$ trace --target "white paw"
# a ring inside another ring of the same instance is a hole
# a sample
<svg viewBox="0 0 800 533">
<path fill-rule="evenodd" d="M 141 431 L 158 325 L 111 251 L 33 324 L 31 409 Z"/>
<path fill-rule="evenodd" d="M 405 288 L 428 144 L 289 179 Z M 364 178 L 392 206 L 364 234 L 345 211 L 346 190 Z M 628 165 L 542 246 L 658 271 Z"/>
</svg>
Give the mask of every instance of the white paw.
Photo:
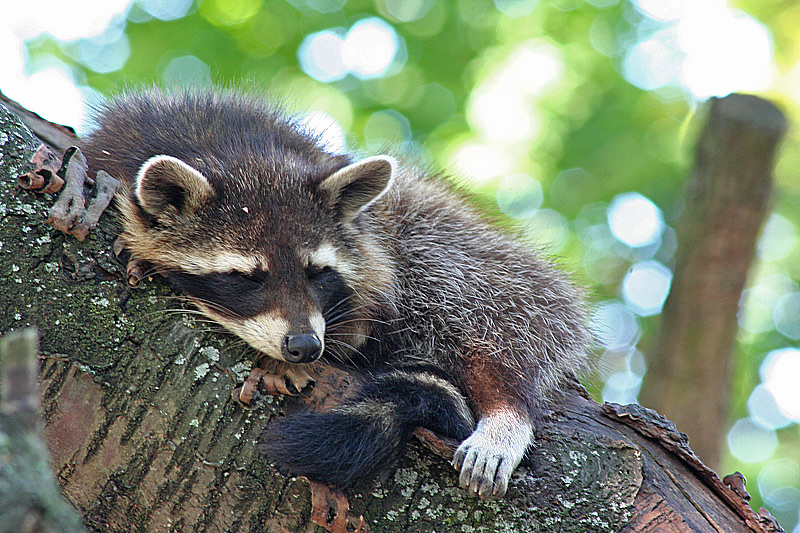
<svg viewBox="0 0 800 533">
<path fill-rule="evenodd" d="M 493 414 L 480 420 L 476 431 L 460 445 L 454 455 L 453 466 L 460 471 L 459 484 L 473 495 L 477 495 L 485 499 L 493 496 L 500 497 L 505 495 L 510 477 L 522 458 L 531 440 L 532 430 L 530 423 L 513 412 L 507 411 Z"/>
</svg>

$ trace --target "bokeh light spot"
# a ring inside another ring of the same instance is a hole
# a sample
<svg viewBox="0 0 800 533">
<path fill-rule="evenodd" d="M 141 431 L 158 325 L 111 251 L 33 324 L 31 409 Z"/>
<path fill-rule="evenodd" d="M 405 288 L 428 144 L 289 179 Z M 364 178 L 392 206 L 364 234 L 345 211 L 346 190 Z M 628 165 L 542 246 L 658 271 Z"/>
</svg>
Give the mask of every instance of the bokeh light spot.
<svg viewBox="0 0 800 533">
<path fill-rule="evenodd" d="M 626 304 L 637 314 L 641 316 L 649 316 L 660 313 L 670 289 L 672 277 L 671 271 L 658 261 L 651 260 L 638 263 L 633 265 L 623 280 L 622 293 Z"/>
<path fill-rule="evenodd" d="M 621 404 L 627 404 L 636 403 L 639 391 L 641 386 L 642 378 L 631 371 L 627 371 L 614 374 L 607 379 L 604 385 L 602 393 L 603 401 Z"/>
<path fill-rule="evenodd" d="M 103 42 L 102 40 L 92 39 L 81 40 L 78 45 L 79 58 L 82 63 L 95 72 L 100 73 L 107 73 L 119 70 L 123 67 L 129 58 L 131 52 L 129 42 L 127 36 L 122 35 L 111 42 Z"/>
<path fill-rule="evenodd" d="M 73 125 L 81 124 L 85 113 L 85 106 L 82 95 L 71 76 L 62 68 L 52 68 L 37 72 L 28 78 L 26 95 L 20 100 L 26 105 L 32 105 L 31 109 L 35 109 L 38 114 L 50 120 L 60 124 Z M 54 94 L 58 94 L 58 98 L 53 98 Z"/>
<path fill-rule="evenodd" d="M 536 249 L 540 249 L 550 255 L 560 255 L 564 250 L 570 239 L 570 230 L 568 221 L 562 214 L 552 209 L 539 209 L 533 217 L 525 221 L 524 225 L 525 237 Z"/>
<path fill-rule="evenodd" d="M 773 319 L 776 329 L 781 333 L 792 340 L 796 340 L 800 339 L 800 292 L 794 291 L 780 297 L 773 309 Z"/>
<path fill-rule="evenodd" d="M 733 457 L 745 463 L 759 463 L 767 460 L 773 455 L 777 448 L 778 442 L 775 432 L 765 428 L 751 419 L 746 418 L 736 421 L 728 433 L 727 438 L 728 447 Z"/>
<path fill-rule="evenodd" d="M 342 9 L 347 2 L 347 0 L 286 0 L 297 9 L 306 12 L 333 13 Z"/>
<path fill-rule="evenodd" d="M 616 196 L 608 208 L 608 222 L 612 235 L 620 241 L 629 246 L 635 248 L 651 245 L 658 242 L 664 227 L 661 211 L 650 200 L 638 193 L 626 193 Z"/>
<path fill-rule="evenodd" d="M 176 20 L 186 16 L 193 4 L 193 0 L 136 0 L 136 2 L 142 9 L 155 18 L 166 21 Z"/>
<path fill-rule="evenodd" d="M 467 142 L 456 149 L 451 159 L 451 163 L 462 175 L 478 184 L 487 182 L 494 178 L 507 174 L 512 169 L 507 155 L 501 146 L 474 142 Z"/>
<path fill-rule="evenodd" d="M 496 200 L 499 207 L 505 214 L 515 218 L 528 218 L 534 216 L 543 203 L 543 191 L 539 181 L 524 173 L 503 177 L 496 191 Z"/>
<path fill-rule="evenodd" d="M 800 376 L 800 350 L 793 347 L 771 351 L 761 365 L 760 371 L 764 386 L 773 396 L 778 407 L 783 414 L 795 421 L 800 421 L 800 394 L 798 394 L 798 380 Z"/>
<path fill-rule="evenodd" d="M 54 2 L 50 0 L 27 0 L 23 1 L 7 0 L 0 3 L 0 21 L 11 21 L 10 29 L 22 39 L 29 39 L 41 34 L 49 34 L 61 41 L 70 41 L 80 38 L 89 38 L 102 34 L 113 20 L 129 10 L 131 0 L 109 0 L 101 2 L 94 0 L 74 0 L 67 2 Z"/>
<path fill-rule="evenodd" d="M 783 259 L 791 253 L 797 245 L 798 241 L 797 230 L 793 222 L 777 213 L 772 213 L 765 226 L 757 248 L 759 258 L 764 261 L 775 261 Z"/>
<path fill-rule="evenodd" d="M 411 127 L 407 118 L 395 110 L 384 110 L 373 113 L 364 125 L 364 138 L 368 149 L 373 150 L 384 150 L 387 146 L 400 144 L 411 139 Z"/>
<path fill-rule="evenodd" d="M 194 85 L 207 86 L 211 85 L 211 70 L 209 66 L 201 60 L 194 56 L 189 55 L 185 56 L 181 56 L 171 60 L 164 69 L 163 78 L 164 82 L 169 85 L 178 86 L 190 86 Z"/>
<path fill-rule="evenodd" d="M 772 45 L 768 30 L 753 18 L 739 11 L 729 8 L 724 0 L 675 0 L 671 1 L 649 0 L 636 0 L 635 5 L 647 17 L 640 24 L 641 40 L 630 47 L 624 61 L 623 71 L 626 78 L 637 87 L 649 90 L 670 86 L 683 87 L 698 100 L 715 96 L 724 96 L 732 92 L 764 90 L 772 83 Z"/>
<path fill-rule="evenodd" d="M 759 472 L 757 477 L 758 489 L 766 503 L 770 504 L 772 512 L 777 507 L 785 509 L 787 505 L 797 512 L 800 502 L 800 466 L 797 461 L 786 458 L 776 458 L 765 464 Z"/>
<path fill-rule="evenodd" d="M 738 323 L 741 328 L 751 333 L 763 333 L 773 330 L 776 326 L 776 313 L 780 313 L 779 304 L 785 296 L 797 291 L 797 284 L 783 274 L 759 276 L 754 284 L 743 291 L 739 302 Z M 785 323 L 790 327 L 791 321 L 795 317 L 783 316 L 781 321 Z"/>
<path fill-rule="evenodd" d="M 213 24 L 228 26 L 240 24 L 244 23 L 256 14 L 261 4 L 260 0 L 203 0 L 199 9 L 201 14 Z"/>
<path fill-rule="evenodd" d="M 301 68 L 310 76 L 322 82 L 329 82 L 342 79 L 348 73 L 342 58 L 342 48 L 344 40 L 336 30 L 327 30 L 309 35 L 303 40 L 298 50 L 298 57 Z"/>
<path fill-rule="evenodd" d="M 757 386 L 751 393 L 748 399 L 747 404 L 749 413 L 752 419 L 759 424 L 768 429 L 774 430 L 783 427 L 791 423 L 791 420 L 781 412 L 773 395 L 762 385 Z"/>
<path fill-rule="evenodd" d="M 639 10 L 654 20 L 663 21 L 673 21 L 680 18 L 684 12 L 687 2 L 692 0 L 637 0 L 633 3 Z"/>
<path fill-rule="evenodd" d="M 600 304 L 593 314 L 591 321 L 596 340 L 605 348 L 611 350 L 618 350 L 627 348 L 635 344 L 640 334 L 640 330 L 636 318 L 629 308 L 619 302 L 611 300 Z"/>
<path fill-rule="evenodd" d="M 432 0 L 384 0 L 384 5 L 388 13 L 400 22 L 410 22 L 424 17 L 431 7 Z"/>
<path fill-rule="evenodd" d="M 357 21 L 346 34 L 342 28 L 326 30 L 309 35 L 303 41 L 298 50 L 298 57 L 301 68 L 310 76 L 322 82 L 329 82 L 343 79 L 349 73 L 360 79 L 378 78 L 386 74 L 397 58 L 401 45 L 401 40 L 391 25 L 376 16 Z"/>
<path fill-rule="evenodd" d="M 532 13 L 538 4 L 538 0 L 494 0 L 496 8 L 504 14 L 510 17 L 515 18 L 523 17 Z"/>
<path fill-rule="evenodd" d="M 393 27 L 381 19 L 372 17 L 360 21 L 353 25 L 345 39 L 341 51 L 343 63 L 352 74 L 361 79 L 368 79 L 382 76 L 390 67 L 399 47 L 398 37 Z"/>
</svg>

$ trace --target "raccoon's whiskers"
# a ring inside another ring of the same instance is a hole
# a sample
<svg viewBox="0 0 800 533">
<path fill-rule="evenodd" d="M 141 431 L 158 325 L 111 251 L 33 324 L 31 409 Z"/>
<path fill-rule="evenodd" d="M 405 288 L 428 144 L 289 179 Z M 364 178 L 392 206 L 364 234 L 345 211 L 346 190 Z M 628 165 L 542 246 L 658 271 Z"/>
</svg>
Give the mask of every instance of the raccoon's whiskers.
<svg viewBox="0 0 800 533">
<path fill-rule="evenodd" d="M 146 270 L 142 272 L 139 276 L 140 279 L 147 278 L 149 278 L 158 274 L 160 274 L 163 272 L 158 270 L 158 269 L 154 267 L 151 267 Z"/>
<path fill-rule="evenodd" d="M 353 298 L 356 294 L 349 294 L 349 295 L 345 297 L 340 300 L 335 304 L 329 308 L 326 312 L 329 313 L 333 312 L 337 310 L 343 305 Z"/>
<path fill-rule="evenodd" d="M 201 304 L 215 311 L 221 312 L 219 314 L 224 314 L 232 316 L 235 320 L 244 320 L 245 317 L 236 312 L 229 308 L 220 304 L 203 298 L 192 297 L 187 300 L 193 303 Z"/>
<path fill-rule="evenodd" d="M 336 337 L 349 337 L 354 336 L 362 339 L 371 340 L 378 342 L 380 342 L 380 339 L 369 335 L 360 334 L 344 333 L 328 332 L 330 333 L 326 333 L 326 338 L 331 337 L 331 338 Z"/>
<path fill-rule="evenodd" d="M 355 362 L 352 357 L 342 350 L 348 350 L 355 354 L 356 354 L 365 359 L 366 359 L 365 355 L 357 349 L 348 343 L 337 339 L 329 338 L 330 343 L 335 343 L 336 346 L 329 345 L 329 351 L 331 356 L 336 360 L 343 364 L 347 364 L 355 366 Z"/>
<path fill-rule="evenodd" d="M 364 305 L 356 307 L 350 307 L 343 309 L 337 314 L 330 314 L 332 309 L 327 311 L 324 316 L 327 323 L 336 323 L 340 324 L 344 323 L 342 319 L 350 315 L 356 315 L 358 312 L 368 308 L 370 306 Z M 369 316 L 360 316 L 350 321 L 367 321 L 387 324 L 389 323 Z"/>
</svg>

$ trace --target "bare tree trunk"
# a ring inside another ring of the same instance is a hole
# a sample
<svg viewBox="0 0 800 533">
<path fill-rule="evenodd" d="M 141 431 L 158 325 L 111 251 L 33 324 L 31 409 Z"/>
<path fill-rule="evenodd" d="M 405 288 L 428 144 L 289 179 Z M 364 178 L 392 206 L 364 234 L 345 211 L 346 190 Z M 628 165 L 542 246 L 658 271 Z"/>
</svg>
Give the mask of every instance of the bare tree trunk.
<svg viewBox="0 0 800 533">
<path fill-rule="evenodd" d="M 640 402 L 670 417 L 680 430 L 688 434 L 694 449 L 705 462 L 714 468 L 718 467 L 723 436 L 728 422 L 732 351 L 737 330 L 738 305 L 760 232 L 769 211 L 775 151 L 787 128 L 786 117 L 772 104 L 755 96 L 736 94 L 712 101 L 707 124 L 699 140 L 695 173 L 687 186 L 686 208 L 678 223 L 678 250 L 672 287 L 663 312 L 660 332 L 647 351 L 649 368 L 642 387 Z"/>
<path fill-rule="evenodd" d="M 162 281 L 153 277 L 142 289 L 130 290 L 125 283 L 125 270 L 112 253 L 112 241 L 117 231 L 113 210 L 84 242 L 55 231 L 44 223 L 52 198 L 21 191 L 14 180 L 31 154 L 29 133 L 7 123 L 0 128 L 0 161 L 15 161 L 0 174 L 0 324 L 4 330 L 35 324 L 41 329 L 42 407 L 54 470 L 67 499 L 78 508 L 92 531 L 321 531 L 319 515 L 311 516 L 310 483 L 302 478 L 284 478 L 256 454 L 254 443 L 270 417 L 290 408 L 291 400 L 266 397 L 255 410 L 247 411 L 231 400 L 230 393 L 249 365 L 238 360 L 241 346 L 228 335 L 206 331 L 204 323 L 185 313 Z M 349 494 L 352 515 L 363 515 L 371 531 L 660 531 L 774 531 L 743 500 L 700 463 L 671 424 L 645 408 L 595 404 L 576 383 L 540 430 L 528 464 L 515 473 L 506 499 L 487 501 L 470 498 L 457 485 L 456 473 L 446 460 L 414 442 L 396 469 L 366 489 Z M 347 390 L 349 377 L 322 371 L 311 402 L 323 403 Z"/>
<path fill-rule="evenodd" d="M 42 437 L 42 426 L 39 411 L 39 389 L 37 376 L 38 350 L 38 335 L 35 328 L 26 328 L 9 334 L 0 340 L 0 382 L 3 386 L 0 397 L 0 474 L 0 501 L 3 518 L 0 522 L 0 533 L 23 532 L 58 533 L 64 531 L 77 533 L 83 531 L 80 518 L 74 508 L 64 501 L 51 471 L 47 449 Z"/>
</svg>

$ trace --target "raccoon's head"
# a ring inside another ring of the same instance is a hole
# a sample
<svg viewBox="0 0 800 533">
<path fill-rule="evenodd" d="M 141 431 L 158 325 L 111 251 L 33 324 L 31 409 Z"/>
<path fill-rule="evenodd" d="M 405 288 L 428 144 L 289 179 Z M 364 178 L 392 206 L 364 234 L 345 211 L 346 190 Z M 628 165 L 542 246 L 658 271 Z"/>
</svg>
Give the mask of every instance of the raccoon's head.
<svg viewBox="0 0 800 533">
<path fill-rule="evenodd" d="M 336 170 L 292 166 L 291 162 L 277 168 L 273 165 L 222 166 L 197 159 L 192 166 L 182 159 L 160 154 L 144 162 L 128 194 L 121 201 L 125 230 L 122 236 L 133 256 L 151 263 L 167 276 L 173 286 L 189 298 L 201 311 L 271 358 L 294 363 L 308 363 L 319 359 L 327 343 L 357 349 L 369 333 L 372 298 L 386 293 L 391 276 L 381 269 L 387 258 L 364 232 L 362 213 L 391 186 L 397 162 L 389 156 L 375 156 L 350 164 L 340 159 L 332 164 Z"/>
</svg>

